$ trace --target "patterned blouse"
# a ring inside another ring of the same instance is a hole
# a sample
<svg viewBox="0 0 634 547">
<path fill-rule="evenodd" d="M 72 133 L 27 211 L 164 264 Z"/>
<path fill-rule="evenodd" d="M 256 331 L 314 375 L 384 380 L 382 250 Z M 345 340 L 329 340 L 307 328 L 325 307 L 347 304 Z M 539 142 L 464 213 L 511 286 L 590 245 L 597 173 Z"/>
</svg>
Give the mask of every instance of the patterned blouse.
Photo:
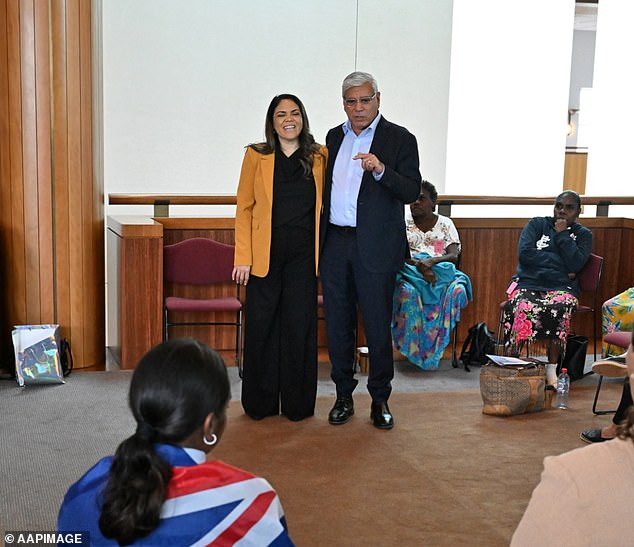
<svg viewBox="0 0 634 547">
<path fill-rule="evenodd" d="M 444 254 L 446 249 L 449 245 L 454 243 L 458 245 L 459 253 L 461 246 L 457 230 L 451 219 L 442 215 L 438 215 L 437 222 L 430 231 L 424 232 L 418 228 L 412 218 L 406 218 L 407 239 L 412 255 L 422 252 L 426 252 L 431 256 L 440 256 Z"/>
</svg>

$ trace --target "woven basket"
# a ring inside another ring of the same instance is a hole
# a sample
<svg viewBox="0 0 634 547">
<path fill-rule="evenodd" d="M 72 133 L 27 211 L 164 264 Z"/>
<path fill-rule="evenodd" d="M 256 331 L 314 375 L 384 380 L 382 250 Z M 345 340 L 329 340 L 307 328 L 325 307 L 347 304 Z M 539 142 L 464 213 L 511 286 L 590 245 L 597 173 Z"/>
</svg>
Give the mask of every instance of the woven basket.
<svg viewBox="0 0 634 547">
<path fill-rule="evenodd" d="M 530 365 L 526 367 L 505 367 L 490 363 L 481 367 L 480 380 L 480 389 L 484 405 L 483 414 L 506 416 L 541 411 L 544 407 L 545 381 L 545 365 Z"/>
</svg>

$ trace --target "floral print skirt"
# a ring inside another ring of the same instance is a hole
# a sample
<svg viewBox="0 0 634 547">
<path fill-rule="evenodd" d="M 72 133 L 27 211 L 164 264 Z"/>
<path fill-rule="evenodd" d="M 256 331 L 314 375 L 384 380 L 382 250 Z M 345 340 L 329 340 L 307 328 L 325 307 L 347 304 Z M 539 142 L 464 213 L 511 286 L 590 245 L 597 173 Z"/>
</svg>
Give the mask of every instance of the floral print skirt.
<svg viewBox="0 0 634 547">
<path fill-rule="evenodd" d="M 395 348 L 412 364 L 423 370 L 433 370 L 437 369 L 445 349 L 449 343 L 452 331 L 460 320 L 461 309 L 467 305 L 468 299 L 465 286 L 457 280 L 453 280 L 447 287 L 439 303 L 431 304 L 423 304 L 420 293 L 410 283 L 403 281 L 397 287 L 394 297 L 394 311 L 392 323 L 392 335 Z"/>
<path fill-rule="evenodd" d="M 602 308 L 602 328 L 603 336 L 614 331 L 631 331 L 634 324 L 634 287 L 628 289 L 603 303 Z M 623 349 L 607 344 L 604 342 L 602 346 L 602 356 L 605 357 L 611 355 L 622 353 Z"/>
<path fill-rule="evenodd" d="M 528 342 L 558 340 L 564 346 L 569 331 L 571 314 L 576 309 L 578 302 L 577 298 L 569 292 L 563 291 L 537 291 L 526 289 L 517 289 L 511 294 L 503 312 L 503 321 L 506 351 L 510 353 L 516 352 Z"/>
</svg>

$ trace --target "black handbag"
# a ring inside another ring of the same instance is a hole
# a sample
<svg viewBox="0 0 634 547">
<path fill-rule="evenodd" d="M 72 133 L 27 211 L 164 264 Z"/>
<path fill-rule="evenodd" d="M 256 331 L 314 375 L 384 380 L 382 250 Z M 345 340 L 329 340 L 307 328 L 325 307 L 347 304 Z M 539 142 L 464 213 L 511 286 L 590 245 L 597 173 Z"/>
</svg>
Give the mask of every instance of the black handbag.
<svg viewBox="0 0 634 547">
<path fill-rule="evenodd" d="M 569 335 L 567 338 L 565 354 L 561 365 L 558 371 L 559 373 L 562 368 L 566 368 L 571 381 L 571 382 L 583 378 L 586 359 L 586 355 L 588 343 L 588 338 L 580 335 Z"/>
</svg>

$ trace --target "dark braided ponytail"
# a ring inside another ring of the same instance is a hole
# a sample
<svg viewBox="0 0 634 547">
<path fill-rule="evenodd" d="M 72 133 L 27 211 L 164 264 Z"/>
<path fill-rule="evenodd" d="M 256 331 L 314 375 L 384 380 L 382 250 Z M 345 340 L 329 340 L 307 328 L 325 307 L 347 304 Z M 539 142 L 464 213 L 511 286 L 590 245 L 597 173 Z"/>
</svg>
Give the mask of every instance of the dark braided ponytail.
<svg viewBox="0 0 634 547">
<path fill-rule="evenodd" d="M 133 374 L 129 395 L 129 404 L 137 423 L 137 431 L 119 445 L 112 462 L 108 483 L 103 494 L 103 504 L 98 526 L 104 536 L 115 540 L 121 545 L 127 545 L 153 532 L 159 526 L 161 510 L 172 473 L 171 466 L 156 453 L 153 443 L 179 444 L 200 427 L 209 413 L 219 415 L 224 412 L 230 393 L 226 369 L 220 355 L 203 344 L 191 339 L 175 339 L 156 346 L 143 356 Z"/>
</svg>

